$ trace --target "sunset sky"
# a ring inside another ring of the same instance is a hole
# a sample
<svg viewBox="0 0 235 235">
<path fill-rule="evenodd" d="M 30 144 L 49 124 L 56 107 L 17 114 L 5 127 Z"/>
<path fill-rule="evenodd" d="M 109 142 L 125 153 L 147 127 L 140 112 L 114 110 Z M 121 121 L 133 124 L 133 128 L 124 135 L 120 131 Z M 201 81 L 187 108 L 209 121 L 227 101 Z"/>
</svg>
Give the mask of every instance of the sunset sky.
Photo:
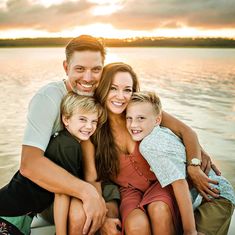
<svg viewBox="0 0 235 235">
<path fill-rule="evenodd" d="M 189 37 L 224 37 L 235 38 L 235 0 L 109 0 L 11 0 L 0 0 L 0 38 L 42 37 L 71 37 L 83 34 L 90 34 L 97 37 L 116 38 L 123 38 L 141 36 Z"/>
</svg>

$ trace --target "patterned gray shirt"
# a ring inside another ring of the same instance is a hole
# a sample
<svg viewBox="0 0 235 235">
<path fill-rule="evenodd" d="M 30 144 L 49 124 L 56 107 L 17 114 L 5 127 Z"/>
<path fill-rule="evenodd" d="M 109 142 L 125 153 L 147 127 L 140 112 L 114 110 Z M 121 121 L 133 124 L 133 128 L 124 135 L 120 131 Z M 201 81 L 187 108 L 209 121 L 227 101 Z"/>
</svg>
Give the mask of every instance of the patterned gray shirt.
<svg viewBox="0 0 235 235">
<path fill-rule="evenodd" d="M 172 183 L 177 180 L 186 178 L 186 155 L 185 148 L 180 138 L 177 137 L 172 131 L 167 128 L 158 126 L 153 129 L 151 133 L 142 140 L 139 147 L 141 153 L 150 165 L 151 169 L 155 174 L 162 187 L 164 187 Z M 235 198 L 234 191 L 232 185 L 228 181 L 228 180 L 221 176 L 217 176 L 212 169 L 209 174 L 210 178 L 219 182 L 218 185 L 211 184 L 211 187 L 216 188 L 220 191 L 220 196 L 225 198 L 229 200 L 235 205 Z M 201 202 L 202 198 L 194 188 L 191 192 L 193 202 L 195 209 Z"/>
</svg>

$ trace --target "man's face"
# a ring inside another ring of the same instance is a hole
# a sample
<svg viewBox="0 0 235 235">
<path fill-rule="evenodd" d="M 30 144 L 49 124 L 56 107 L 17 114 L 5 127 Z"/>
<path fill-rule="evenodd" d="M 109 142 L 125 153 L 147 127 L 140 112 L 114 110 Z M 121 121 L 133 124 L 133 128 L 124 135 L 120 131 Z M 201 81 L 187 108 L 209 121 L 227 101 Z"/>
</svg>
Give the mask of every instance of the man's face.
<svg viewBox="0 0 235 235">
<path fill-rule="evenodd" d="M 97 87 L 102 74 L 103 66 L 103 62 L 102 57 L 100 52 L 96 51 L 75 51 L 71 57 L 70 62 L 64 61 L 64 68 L 68 78 L 66 82 L 66 86 L 68 91 L 73 91 L 78 94 L 81 95 L 91 96 L 93 95 L 96 88 Z"/>
</svg>

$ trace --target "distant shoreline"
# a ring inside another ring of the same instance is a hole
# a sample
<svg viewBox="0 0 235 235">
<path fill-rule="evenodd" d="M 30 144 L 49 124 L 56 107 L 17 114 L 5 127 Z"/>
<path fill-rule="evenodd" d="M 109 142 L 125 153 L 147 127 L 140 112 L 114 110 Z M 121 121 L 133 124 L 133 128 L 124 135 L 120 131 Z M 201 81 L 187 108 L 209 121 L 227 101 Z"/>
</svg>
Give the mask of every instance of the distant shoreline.
<svg viewBox="0 0 235 235">
<path fill-rule="evenodd" d="M 191 48 L 235 48 L 235 39 L 223 38 L 175 38 L 153 37 L 143 37 L 145 38 L 137 37 L 139 38 L 115 39 L 111 39 L 99 38 L 102 40 L 106 47 L 169 47 L 176 48 L 180 47 Z M 8 47 L 6 48 L 15 47 L 65 47 L 71 38 L 22 38 L 18 39 L 0 39 L 0 48 Z"/>
</svg>

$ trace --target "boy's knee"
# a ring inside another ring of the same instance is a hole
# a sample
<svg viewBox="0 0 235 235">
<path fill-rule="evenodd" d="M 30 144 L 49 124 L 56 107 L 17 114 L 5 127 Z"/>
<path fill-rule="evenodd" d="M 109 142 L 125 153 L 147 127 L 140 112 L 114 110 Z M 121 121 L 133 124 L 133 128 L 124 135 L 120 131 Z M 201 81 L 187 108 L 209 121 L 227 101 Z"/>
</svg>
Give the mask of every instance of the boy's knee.
<svg viewBox="0 0 235 235">
<path fill-rule="evenodd" d="M 126 234 L 146 234 L 146 231 L 149 231 L 150 229 L 149 221 L 147 216 L 144 214 L 133 214 L 129 216 L 128 216 L 125 221 L 125 230 Z"/>
<path fill-rule="evenodd" d="M 171 218 L 171 212 L 169 207 L 166 203 L 159 201 L 151 203 L 148 207 L 148 211 L 150 215 L 154 215 L 155 219 L 156 217 L 160 217 L 162 222 L 162 219 L 168 219 L 170 215 Z"/>
<path fill-rule="evenodd" d="M 82 234 L 83 227 L 85 223 L 86 218 L 85 214 L 83 210 L 69 210 L 68 219 L 68 227 L 69 235 L 78 234 Z"/>
<path fill-rule="evenodd" d="M 132 221 L 127 221 L 127 223 L 125 223 L 125 230 L 127 234 L 141 234 L 141 232 L 149 229 L 149 223 L 143 220 L 142 221 L 136 220 L 130 220 Z"/>
</svg>

